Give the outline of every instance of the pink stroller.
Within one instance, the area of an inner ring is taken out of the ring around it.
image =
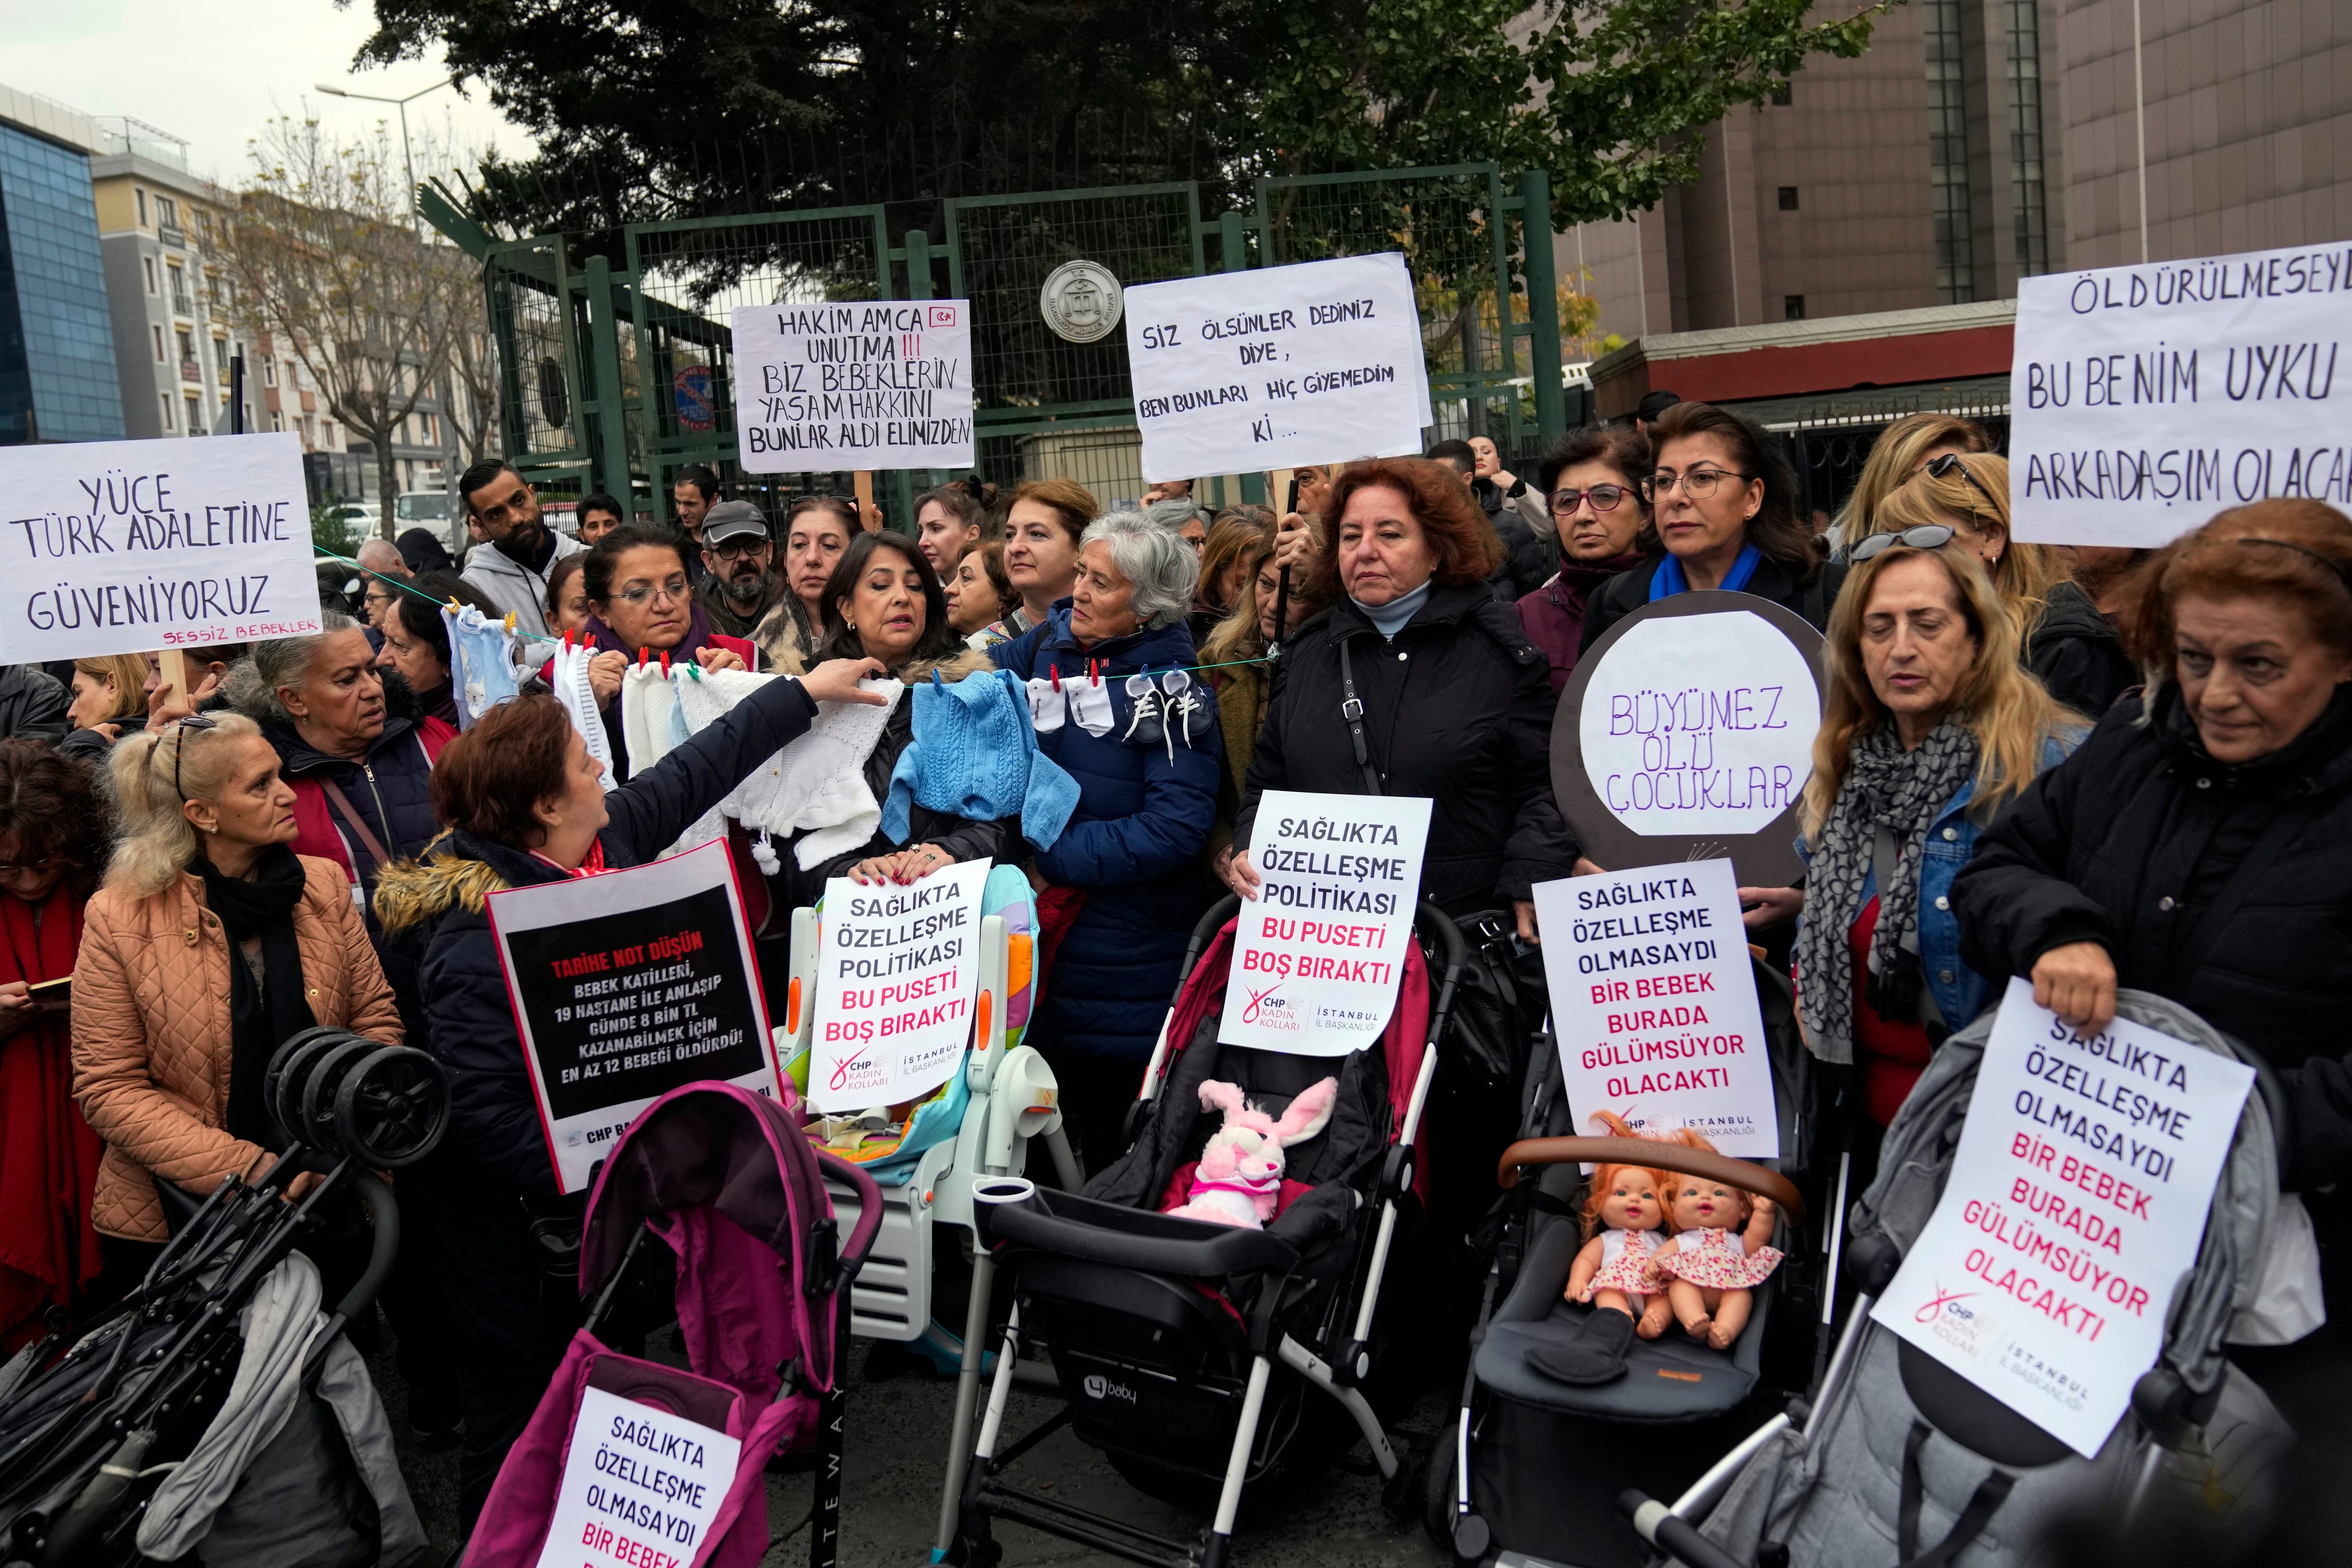
[[[831,1568],[837,1535],[843,1396],[834,1384],[845,1321],[837,1312],[883,1215],[878,1189],[865,1171],[811,1148],[793,1108],[725,1083],[701,1082],[673,1090],[652,1104],[619,1139],[592,1190],[581,1246],[579,1287],[594,1304],[497,1479],[464,1558],[465,1568],[533,1568],[557,1516],[576,1418],[593,1389],[724,1432],[742,1444],[733,1479],[681,1568],[752,1568],[770,1549],[764,1476],[770,1456],[819,1447],[811,1547],[812,1568]],[[649,1237],[675,1253],[677,1322],[692,1372],[619,1353],[601,1342],[596,1332]],[[840,1243],[825,1184],[828,1175],[857,1192],[860,1215],[845,1246]]]

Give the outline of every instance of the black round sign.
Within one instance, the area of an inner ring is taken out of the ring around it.
[[[1612,626],[1580,658],[1560,697],[1550,745],[1555,795],[1586,858],[1607,870],[1728,857],[1742,886],[1791,886],[1803,869],[1795,845],[1824,682],[1821,635],[1800,616],[1772,601],[1744,594],[1694,590],[1648,604]],[[1594,755],[1588,756],[1583,720],[1588,700],[1608,703]]]

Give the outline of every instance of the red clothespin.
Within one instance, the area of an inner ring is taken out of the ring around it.
[[[1101,679],[1098,670],[1098,660],[1090,658],[1088,663],[1089,679],[1092,684],[1097,687],[1101,686]]]
[[[573,631],[567,627],[563,633],[563,648],[568,653],[572,646]]]
[[[1049,666],[1052,687],[1055,692],[1058,694],[1062,690],[1060,687],[1058,663]]]
[[[663,674],[667,678],[670,672],[670,653],[668,649],[663,649],[660,655],[660,662]]]
[[[648,662],[650,649],[641,647],[638,651],[638,663],[640,669],[646,668]]]

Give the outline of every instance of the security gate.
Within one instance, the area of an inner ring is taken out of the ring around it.
[[[729,318],[737,305],[786,300],[967,298],[972,306],[979,471],[992,482],[1051,476],[1075,477],[1109,501],[1142,489],[1123,330],[1086,343],[1064,339],[1041,316],[1040,289],[1055,268],[1081,258],[1105,268],[1123,285],[1387,250],[1402,251],[1415,282],[1436,424],[1429,438],[1484,434],[1517,455],[1563,428],[1559,321],[1549,235],[1548,175],[1473,164],[1258,180],[1247,207],[1204,218],[1199,184],[1190,182],[952,198],[931,204],[929,222],[890,237],[891,214],[919,215],[920,207],[877,205],[631,225],[622,231],[620,264],[558,234],[499,243],[427,189],[425,214],[483,262],[489,326],[500,358],[502,437],[516,465],[556,496],[603,489],[667,516],[670,479],[688,464],[709,464],[772,504],[803,493],[848,493],[851,474],[746,475],[736,472]],[[914,489],[952,476],[900,471],[877,477],[892,521],[908,527]],[[1206,476],[1211,503],[1264,499],[1265,475]]]

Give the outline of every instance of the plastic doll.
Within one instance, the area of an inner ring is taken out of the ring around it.
[[[1671,1174],[1632,1164],[1601,1164],[1591,1173],[1581,1211],[1584,1244],[1572,1262],[1564,1297],[1570,1302],[1590,1302],[1595,1309],[1579,1338],[1565,1344],[1542,1347],[1530,1354],[1530,1365],[1559,1382],[1580,1384],[1599,1384],[1624,1374],[1626,1352],[1633,1338],[1657,1339],[1671,1319],[1671,1309],[1651,1268],[1651,1259],[1664,1243],[1664,1195],[1670,1189]],[[1620,1120],[1603,1111],[1599,1117],[1617,1137],[1638,1136]]]
[[[1664,1299],[1686,1334],[1717,1350],[1728,1349],[1745,1327],[1752,1306],[1752,1289],[1773,1272],[1783,1255],[1767,1244],[1774,1227],[1776,1207],[1770,1201],[1711,1178],[1676,1173],[1669,1184],[1668,1217],[1675,1234],[1651,1258],[1652,1270],[1665,1280]],[[1713,1145],[1696,1132],[1684,1128],[1676,1140],[1713,1152]]]

